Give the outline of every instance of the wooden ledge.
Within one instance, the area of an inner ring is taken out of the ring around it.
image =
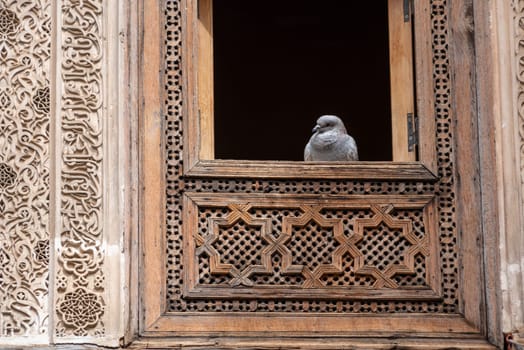
[[[322,337],[316,338],[284,338],[274,337],[240,338],[224,337],[218,338],[205,337],[201,338],[179,338],[175,339],[161,338],[142,338],[132,343],[128,349],[168,349],[173,348],[178,349],[182,348],[195,349],[218,349],[222,350],[231,349],[263,349],[267,350],[276,349],[290,349],[321,350],[341,349],[370,350],[402,349],[409,350],[441,350],[450,349],[473,350],[495,350],[496,347],[481,339],[455,339],[447,337],[431,339],[401,338],[381,338],[377,337],[367,338],[335,338],[327,339]]]
[[[185,171],[184,175],[192,177],[235,178],[300,179],[338,179],[373,180],[402,180],[425,181],[436,181],[438,177],[422,163],[418,162],[314,162],[288,161],[257,161],[235,160],[200,160],[193,166]]]

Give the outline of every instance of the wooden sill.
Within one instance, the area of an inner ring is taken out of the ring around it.
[[[235,160],[199,160],[191,167],[185,170],[184,175],[191,177],[255,178],[284,179],[327,179],[392,180],[435,181],[439,178],[423,164],[419,162],[315,162],[289,161],[257,161]]]

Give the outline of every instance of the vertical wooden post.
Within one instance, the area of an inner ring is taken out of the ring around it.
[[[408,113],[415,114],[414,105],[414,99],[412,38],[411,15],[409,15],[409,21],[405,21],[405,7],[404,0],[388,0],[389,36],[390,66],[390,72],[392,123],[392,139],[393,161],[416,161],[416,154],[415,150],[409,151],[408,146]]]
[[[198,0],[198,68],[197,72],[198,76],[198,107],[200,127],[200,159],[209,160],[214,158],[214,102],[213,98],[214,92],[213,61],[213,0]]]

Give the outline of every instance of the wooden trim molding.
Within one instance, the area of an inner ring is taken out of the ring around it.
[[[132,345],[129,349],[150,349],[181,348],[192,346],[207,348],[216,348],[227,350],[261,348],[266,349],[299,348],[305,350],[353,349],[358,350],[391,350],[392,342],[387,339],[379,338],[373,335],[365,334],[358,338],[333,337],[327,345],[324,335],[303,336],[298,339],[272,336],[259,336],[255,338],[237,338],[233,337],[223,338],[214,338],[210,339],[204,336],[199,338],[177,337],[176,339],[148,338],[140,339]],[[444,336],[428,339],[422,339],[406,338],[394,341],[397,344],[401,344],[403,350],[448,350],[452,348],[464,350],[493,350],[494,347],[475,339],[452,339]]]
[[[419,315],[404,316],[400,315],[391,315],[387,317],[363,316],[334,316],[334,317],[314,315],[294,317],[292,318],[280,315],[243,316],[241,321],[246,323],[245,328],[239,332],[238,317],[231,315],[219,315],[199,316],[199,322],[189,322],[195,315],[177,316],[168,316],[158,319],[150,331],[176,329],[180,336],[243,336],[247,334],[251,337],[272,335],[276,337],[283,336],[333,336],[340,335],[358,337],[365,335],[386,338],[401,333],[415,335],[432,334],[436,336],[446,334],[451,338],[473,338],[478,334],[478,330],[459,316],[442,316],[426,317]]]
[[[143,2],[142,9],[142,24],[145,29],[142,41],[141,73],[140,86],[142,101],[140,113],[140,126],[143,131],[140,136],[140,181],[141,185],[140,226],[139,245],[143,253],[139,254],[140,278],[139,300],[140,304],[140,328],[149,327],[153,324],[165,308],[164,302],[165,298],[164,283],[166,263],[162,257],[165,250],[165,239],[164,235],[165,223],[165,198],[164,194],[165,184],[165,173],[163,153],[164,146],[162,134],[163,128],[162,76],[161,71],[163,45],[161,41],[163,24],[161,13],[161,0],[148,0]]]

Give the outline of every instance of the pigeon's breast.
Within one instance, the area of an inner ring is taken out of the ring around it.
[[[334,146],[339,138],[339,134],[332,132],[324,132],[326,133],[321,133],[314,136],[313,141],[313,145],[316,149],[321,150],[326,150]]]

